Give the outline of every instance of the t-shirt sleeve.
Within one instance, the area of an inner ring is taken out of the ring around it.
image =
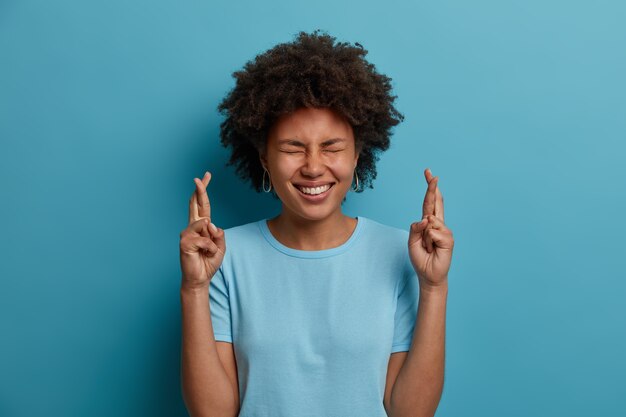
[[[216,341],[232,342],[230,304],[228,286],[225,279],[222,267],[220,266],[216,273],[211,279],[209,287],[210,314],[214,333],[214,337]]]
[[[409,351],[412,340],[417,314],[419,290],[419,284],[417,275],[411,264],[407,252],[406,261],[403,270],[403,274],[404,278],[399,287],[397,299],[397,305],[394,318],[394,334],[391,353],[403,351]]]

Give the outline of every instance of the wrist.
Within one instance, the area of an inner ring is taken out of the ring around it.
[[[204,295],[208,294],[209,289],[209,285],[192,286],[188,284],[181,284],[180,291],[181,295],[190,295],[194,296],[199,295]]]
[[[440,283],[436,284],[426,284],[420,283],[420,293],[431,295],[447,295],[448,291],[448,283],[447,278]]]

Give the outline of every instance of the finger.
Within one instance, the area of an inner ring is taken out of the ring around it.
[[[433,252],[433,237],[431,233],[429,232],[434,229],[431,229],[425,228],[424,233],[424,240],[426,252],[431,253]]]
[[[223,229],[219,228],[213,223],[209,221],[206,229],[208,232],[211,238],[221,250],[225,252],[226,248],[225,241],[225,233]]]
[[[212,174],[208,171],[206,171],[202,179],[203,184],[207,187],[212,177]]]
[[[428,223],[428,219],[422,219],[422,220],[415,222],[414,221],[411,225],[411,232],[414,233],[421,233],[427,227]]]
[[[426,168],[426,170],[424,172],[427,182],[429,182],[433,177],[432,170],[431,172],[430,168]]]
[[[218,247],[210,238],[197,236],[199,237],[189,238],[188,242],[190,246],[190,248],[195,249],[202,249],[212,255],[213,255],[220,251]]]
[[[200,218],[190,224],[181,234],[182,235],[191,234],[195,234],[207,237],[211,237],[210,236],[208,229],[210,223],[209,219],[205,218]]]
[[[432,253],[433,249],[433,243],[432,236],[430,232],[432,230],[437,230],[435,229],[434,229],[437,225],[433,222],[432,217],[433,219],[433,215],[429,215],[428,218],[428,223],[425,228],[422,234],[423,234],[423,246],[426,250],[428,253]]]
[[[196,195],[196,191],[194,190],[190,199],[189,206],[189,218],[188,223],[189,225],[195,221],[199,218],[197,202]]]
[[[433,236],[440,236],[451,240],[452,232],[447,227],[443,221],[434,215],[428,215],[427,217],[428,223],[424,229],[423,233],[423,238],[422,245],[429,253],[432,252],[433,247],[434,243]],[[445,247],[450,246],[448,242]],[[434,234],[430,232],[433,230]],[[438,243],[436,246],[440,246]]]
[[[206,219],[210,224],[210,218],[206,217],[199,216],[198,212],[197,197],[195,191],[191,198],[190,207],[190,224],[197,221],[201,219]],[[203,228],[199,229],[198,232],[201,236],[209,237],[210,235],[208,228],[208,224],[205,224]]]
[[[436,199],[435,212],[435,216],[443,222],[445,221],[444,218],[444,213],[443,196],[437,184],[436,191]]]
[[[202,180],[194,178],[194,182],[196,183],[196,188],[198,208],[198,212],[201,217],[206,217],[211,218],[210,202],[206,190],[211,178],[211,174],[208,172],[206,172]]]
[[[410,226],[409,245],[416,243],[421,243],[423,234],[423,232],[428,224],[427,219],[423,219],[417,222],[413,222]]]
[[[223,229],[219,228],[214,224],[209,221],[207,225],[206,230],[208,232],[208,236],[216,245],[220,251],[224,253],[226,249],[225,240],[225,234]]]
[[[426,229],[426,240],[430,242],[430,248],[427,248],[428,253],[432,253],[435,248],[448,249],[452,248],[453,239],[451,235],[445,231],[434,229]]]
[[[448,229],[444,222],[436,216],[431,214],[432,215],[427,215],[425,218],[428,222],[425,228],[426,229],[435,228],[433,229],[444,230],[448,230]]]
[[[445,225],[439,218],[434,215],[427,215],[426,217],[427,223],[424,229],[423,234],[423,239],[422,246],[430,252],[432,252],[433,243],[432,238],[428,234],[430,230],[442,231],[447,233],[449,231]]]
[[[438,177],[434,177],[429,180],[423,204],[423,213],[422,218],[430,214],[435,214],[436,189]]]

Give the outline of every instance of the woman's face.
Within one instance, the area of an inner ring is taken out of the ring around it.
[[[353,175],[358,159],[352,128],[348,121],[339,114],[328,108],[309,108],[303,107],[289,114],[281,116],[269,130],[265,155],[260,156],[262,164],[269,172],[273,188],[283,204],[283,211],[289,211],[293,215],[310,220],[320,220],[341,211],[341,202],[352,185]]]

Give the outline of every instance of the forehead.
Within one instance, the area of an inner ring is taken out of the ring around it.
[[[273,125],[269,133],[269,140],[288,139],[297,139],[301,141],[323,141],[331,137],[333,138],[337,137],[344,138],[349,141],[354,140],[352,128],[348,121],[340,113],[328,108],[311,108],[303,107],[291,113],[279,117]]]

